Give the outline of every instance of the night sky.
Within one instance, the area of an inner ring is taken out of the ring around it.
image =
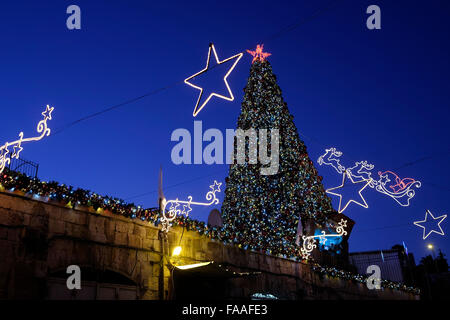
[[[393,199],[367,188],[364,192],[368,210],[351,203],[344,213],[356,221],[350,240],[350,251],[387,249],[404,241],[417,260],[428,253],[426,244],[431,243],[450,255],[450,245],[447,237],[433,233],[424,242],[421,229],[412,222],[424,219],[427,208],[436,216],[450,214],[448,202],[450,173],[449,162],[450,51],[449,38],[450,5],[448,1],[354,1],[181,1],[5,1],[0,12],[0,101],[2,108],[1,142],[15,140],[20,131],[31,137],[47,103],[56,108],[49,126],[56,134],[38,142],[23,145],[22,157],[39,163],[39,179],[56,181],[117,197],[149,207],[157,206],[158,167],[163,166],[165,195],[168,199],[192,197],[201,202],[215,178],[224,184],[229,165],[173,165],[170,156],[175,142],[170,141],[171,132],[179,127],[193,131],[193,110],[199,92],[182,81],[205,67],[208,44],[213,41],[221,60],[264,42],[264,50],[273,54],[269,59],[301,137],[327,188],[338,186],[342,178],[329,167],[320,167],[316,161],[326,148],[334,147],[344,152],[343,163],[350,167],[355,161],[366,160],[375,165],[374,172],[390,170],[423,182],[408,207],[401,207]],[[235,129],[251,64],[251,56],[246,52],[228,79],[236,99],[232,102],[213,98],[194,120],[203,120],[203,128]],[[124,106],[68,127],[75,120],[158,89],[166,89]],[[366,8],[373,3],[381,7],[382,30],[368,30]],[[66,9],[71,3],[81,7],[81,30],[68,30]],[[206,221],[210,208],[193,207],[192,218]],[[441,224],[445,233],[449,232],[450,217]],[[315,15],[316,11],[333,3],[330,9]],[[338,198],[332,196],[334,207],[338,207]],[[296,28],[278,33],[298,23]],[[220,67],[210,73],[223,72]]]

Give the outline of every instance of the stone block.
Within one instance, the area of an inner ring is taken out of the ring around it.
[[[128,246],[134,248],[142,248],[143,243],[141,238],[139,236],[132,234],[128,234]]]
[[[116,232],[118,232],[127,233],[128,231],[128,224],[126,222],[120,221],[116,221]]]
[[[158,236],[159,230],[155,228],[151,227],[147,227],[146,230],[146,237],[149,239],[153,239],[157,240],[158,238]]]
[[[145,238],[146,236],[146,232],[145,228],[136,224],[135,226],[134,224],[134,229],[133,234],[141,238]]]
[[[116,223],[113,219],[106,219],[105,224],[104,231],[105,229],[105,235],[108,242],[113,242],[114,240],[115,235]]]
[[[51,219],[49,219],[49,233],[58,234],[64,234],[65,232],[65,222],[61,220]]]
[[[159,263],[161,259],[161,256],[158,254],[154,252],[147,252],[148,257],[148,261],[153,262],[157,262]]]
[[[7,239],[7,234],[8,234],[7,230],[8,230],[7,228],[3,227],[0,226],[0,239]]]
[[[116,232],[115,234],[115,238],[114,243],[117,245],[122,246],[126,246],[128,243],[128,237],[127,233],[120,232]]]

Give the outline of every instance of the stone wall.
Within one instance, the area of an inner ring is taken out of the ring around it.
[[[133,281],[138,289],[138,299],[167,299],[171,297],[172,289],[170,265],[167,263],[188,264],[206,261],[214,261],[236,272],[256,272],[256,275],[229,280],[226,296],[232,298],[248,298],[250,294],[258,292],[269,292],[285,299],[415,299],[416,297],[402,291],[386,289],[376,291],[367,289],[365,285],[342,279],[320,276],[311,270],[309,265],[302,263],[270,256],[255,252],[247,251],[212,240],[193,231],[184,231],[179,227],[172,228],[167,241],[162,242],[159,237],[159,228],[137,219],[133,220],[106,212],[96,212],[88,208],[72,209],[58,203],[50,203],[37,199],[32,199],[19,194],[0,192],[0,299],[13,298],[45,298],[50,275],[66,270],[68,265],[77,265],[97,270],[108,270],[119,274]],[[181,236],[182,253],[175,261],[167,256],[180,241]],[[162,252],[166,252],[166,259],[161,263]]]

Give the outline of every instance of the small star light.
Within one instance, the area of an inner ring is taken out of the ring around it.
[[[233,70],[238,62],[242,57],[244,53],[239,53],[224,60],[220,61],[217,55],[214,45],[211,43],[209,47],[206,66],[204,69],[193,75],[184,80],[185,83],[201,91],[194,109],[193,116],[196,117],[197,115],[205,106],[213,96],[229,101],[233,101],[234,97],[232,92],[227,81],[228,76]],[[211,51],[213,51],[214,55],[217,65],[219,65],[229,61],[235,59],[235,61],[226,74],[223,79],[226,87],[228,91],[229,95],[228,97],[214,92],[210,93],[206,99],[202,101],[204,88],[197,86],[190,82],[191,79],[194,79],[198,76],[208,71],[209,69],[211,55]]]
[[[54,109],[54,108],[49,106],[48,104],[46,107],[46,110],[41,114],[44,116],[44,120],[50,120],[52,119],[51,114]]]
[[[448,215],[443,215],[435,218],[432,213],[428,210],[426,212],[425,219],[422,221],[418,221],[414,222],[414,225],[418,226],[422,228],[423,228],[423,240],[425,240],[430,234],[434,232],[440,235],[444,235],[444,233],[440,225],[442,222],[447,216]],[[422,225],[428,223],[428,215],[430,215],[433,220],[434,224],[436,220],[440,220],[437,224],[437,228],[429,230],[428,234],[426,231],[426,226]],[[441,232],[436,231],[438,228]]]
[[[211,188],[213,192],[220,192],[220,187],[222,184],[223,183],[219,183],[215,180],[213,185],[210,186],[210,188]]]
[[[191,206],[190,208],[190,203],[186,203],[188,204],[183,205],[183,209],[182,214],[184,214],[186,216],[190,215],[189,214],[192,210]]]
[[[22,144],[28,142],[34,141],[38,141],[45,137],[50,135],[51,130],[47,125],[47,121],[52,119],[51,114],[54,108],[47,105],[45,111],[41,113],[43,115],[44,119],[38,122],[37,131],[40,135],[28,138],[24,138],[23,132],[19,132],[19,139],[10,142],[6,142],[5,144],[0,146],[0,173],[2,173],[5,168],[7,164],[9,164],[12,158],[20,159],[19,158],[20,153],[23,149]],[[7,147],[12,147],[11,159],[8,155],[10,151]]]
[[[255,51],[247,50],[247,52],[253,56],[253,58],[252,63],[253,63],[258,60],[261,62],[265,61],[267,57],[268,57],[272,54],[263,52],[263,44],[261,45],[258,44]]]
[[[338,212],[341,213],[346,210],[346,209],[351,202],[353,202],[365,208],[368,208],[368,205],[362,195],[362,191],[370,184],[371,180],[362,180],[355,182],[350,174],[346,171],[345,173],[344,171],[342,183],[340,186],[332,188],[326,190],[327,193],[338,196],[339,198],[339,208]],[[363,186],[358,192],[359,196],[362,201],[363,202],[359,202],[353,199],[348,200],[345,204],[346,205],[342,206],[342,200],[343,196],[342,193],[338,193],[332,192],[330,191],[340,189],[345,186],[346,177],[348,177],[350,181],[353,185],[359,184],[363,184]]]
[[[21,143],[23,139],[23,132],[20,132],[19,136],[20,138],[18,142],[18,144],[14,145],[13,150],[13,154],[10,156],[13,158],[19,159],[19,155],[20,153],[23,149],[23,147],[21,147]]]

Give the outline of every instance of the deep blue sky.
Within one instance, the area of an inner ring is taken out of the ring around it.
[[[280,37],[264,42],[266,51],[271,52],[270,61],[296,125],[314,162],[326,147],[334,146],[345,153],[344,162],[349,166],[356,160],[367,160],[375,165],[375,170],[391,170],[423,157],[433,157],[398,170],[399,176],[416,178],[424,183],[408,208],[400,207],[391,199],[369,189],[364,194],[370,209],[364,209],[353,204],[344,212],[357,222],[349,243],[351,251],[386,249],[404,240],[417,259],[427,253],[425,246],[429,241],[450,255],[448,236],[431,235],[426,241],[422,241],[422,230],[412,224],[416,220],[423,220],[427,208],[437,215],[448,214],[449,148],[450,62],[449,30],[450,6],[447,1],[366,1],[342,0],[332,9]],[[81,117],[186,78],[204,67],[209,43],[214,41],[220,60],[254,47],[278,31],[311,15],[330,1],[203,1],[24,1],[4,2],[0,11],[0,100],[2,107],[1,141],[12,141],[22,129],[27,137],[33,134],[45,103],[55,107],[50,127],[56,129]],[[123,198],[157,190],[159,164],[163,164],[165,192],[167,198],[193,196],[195,200],[201,201],[214,178],[223,182],[228,172],[228,165],[175,165],[171,163],[170,152],[175,143],[170,141],[171,132],[177,128],[193,129],[192,111],[199,91],[181,83],[163,92],[78,124],[42,141],[25,145],[21,156],[40,163],[40,178],[68,184]],[[234,102],[213,99],[196,119],[203,120],[203,128],[235,128],[252,58],[246,53],[228,79],[236,98]],[[69,31],[66,27],[66,7],[71,4],[80,5],[82,13],[82,30]],[[371,4],[380,5],[382,13],[382,30],[371,31],[366,28],[366,8]],[[340,177],[330,168],[317,166],[327,188],[340,185]],[[145,206],[157,206],[157,192],[131,200]],[[209,210],[196,207],[192,212],[192,218],[206,219]],[[450,216],[441,226],[449,233]]]

